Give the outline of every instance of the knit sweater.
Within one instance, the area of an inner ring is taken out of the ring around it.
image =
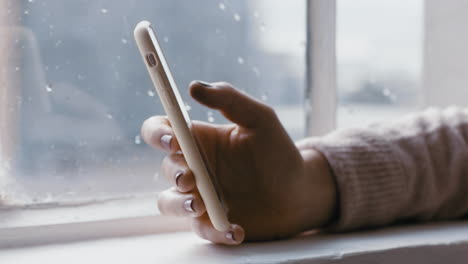
[[[452,108],[445,109],[430,109],[421,113],[413,114],[394,122],[374,125],[362,128],[339,130],[320,138],[313,138],[308,141],[308,145],[322,152],[328,160],[336,180],[338,193],[338,217],[332,229],[342,231],[368,227],[385,225],[399,221],[412,221],[441,220],[459,218],[468,213],[468,109]]]

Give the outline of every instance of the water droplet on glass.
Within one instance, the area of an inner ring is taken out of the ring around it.
[[[391,95],[391,91],[387,88],[385,88],[385,90],[384,88],[382,92],[383,94],[383,95],[388,97],[389,96]]]
[[[155,181],[158,181],[159,179],[159,173],[155,173],[153,177],[154,182]]]
[[[29,10],[25,10],[24,13],[26,15],[30,14],[29,13]]]
[[[57,40],[55,44],[55,47],[57,47],[61,45],[62,43],[62,41],[61,40]]]
[[[234,16],[234,20],[238,22],[238,20],[239,22],[241,18],[239,14],[237,13],[235,13]]]
[[[215,120],[213,114],[213,112],[209,111],[208,110],[207,115],[208,122],[213,123]]]
[[[165,36],[164,35],[163,40],[165,43],[169,42],[169,37]]]
[[[104,8],[103,7],[100,11],[102,12],[100,13],[107,14],[108,12],[108,10]]]
[[[258,68],[257,67],[253,67],[252,70],[256,76],[260,76],[260,72]]]
[[[188,112],[189,111],[192,109],[190,105],[186,104],[185,103],[185,108]]]
[[[15,68],[15,71],[19,71],[20,69],[19,65],[18,67],[17,65]]]
[[[48,83],[45,88],[46,88],[46,91],[50,93],[50,92],[54,91],[52,89],[52,85],[49,83]]]
[[[260,30],[263,32],[265,32],[266,28],[266,26],[264,22],[262,22],[260,26]]]
[[[140,135],[136,135],[134,140],[135,144],[139,145],[140,143],[141,145],[141,139]]]
[[[253,15],[256,19],[257,17],[258,19],[259,15],[258,11],[254,11]]]
[[[266,102],[268,99],[268,97],[266,93],[265,93],[261,95],[261,100]]]
[[[238,57],[237,60],[238,63],[242,65],[243,63],[244,65],[244,59],[242,57]]]
[[[35,1],[33,0],[28,0],[29,3],[33,3]]]
[[[78,141],[78,146],[83,147],[83,146],[87,146],[88,144],[88,142],[86,141],[80,141],[82,140]]]
[[[77,77],[78,80],[84,80],[85,78],[85,76],[80,74],[78,74]]]
[[[128,40],[124,38],[122,38],[121,41],[123,44],[127,44],[128,42]]]
[[[108,113],[106,116],[108,119],[113,119],[113,116],[112,115]]]
[[[224,3],[219,3],[219,9],[224,10],[226,9],[226,7]]]
[[[155,94],[152,90],[148,90],[147,92],[148,96],[153,97],[155,96]]]

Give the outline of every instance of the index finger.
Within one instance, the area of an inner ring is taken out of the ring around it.
[[[175,152],[180,150],[180,148],[169,121],[166,116],[153,116],[144,121],[141,129],[141,133],[142,137],[146,143],[154,147],[162,150],[168,152]]]

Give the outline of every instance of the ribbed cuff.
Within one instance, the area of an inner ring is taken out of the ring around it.
[[[314,141],[311,146],[324,154],[332,168],[337,184],[339,206],[337,220],[325,229],[333,231],[344,231],[387,224],[396,220],[405,200],[405,194],[407,187],[403,167],[393,152],[390,144],[376,133],[360,130],[348,130],[340,132],[336,132]]]

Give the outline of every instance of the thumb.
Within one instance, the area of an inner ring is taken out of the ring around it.
[[[272,126],[273,120],[277,120],[276,115],[271,107],[261,102],[241,91],[235,88],[231,84],[223,82],[209,83],[198,81],[193,81],[190,85],[190,93],[192,97],[200,103],[210,108],[218,110],[229,120],[245,128],[262,128]]]

